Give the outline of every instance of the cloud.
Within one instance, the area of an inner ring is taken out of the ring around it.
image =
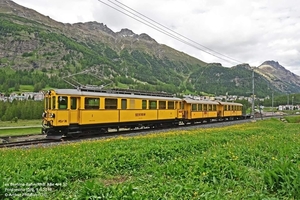
[[[256,66],[267,60],[275,60],[288,69],[300,76],[299,62],[300,42],[300,6],[297,0],[275,0],[270,1],[268,0],[230,0],[226,1],[222,0],[191,0],[187,1],[177,0],[154,0],[150,1],[128,0],[117,0],[120,2],[158,22],[178,33],[198,43],[215,51],[228,56],[245,63]],[[58,21],[66,23],[70,23],[92,21],[97,21],[105,24],[114,31],[119,31],[123,28],[128,28],[137,34],[146,33],[159,42],[167,45],[196,57],[206,62],[219,62],[226,66],[232,66],[233,64],[205,53],[195,48],[191,47],[161,33],[119,12],[106,5],[102,2],[112,5],[111,2],[117,3],[115,0],[84,0],[66,0],[62,1],[58,0],[54,0],[50,1],[46,0],[16,0],[16,2],[22,5],[33,9]]]

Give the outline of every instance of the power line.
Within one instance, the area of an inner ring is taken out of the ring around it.
[[[127,8],[128,8],[133,11],[155,23],[177,35],[178,35],[188,40],[189,41],[194,43],[212,52],[216,53],[229,59],[237,62],[238,63],[242,63],[241,61],[237,60],[226,55],[213,50],[213,49],[207,47],[189,38],[188,38],[185,36],[169,28],[158,22],[154,20],[133,9],[120,2],[117,0],[115,0],[115,1],[124,6]],[[107,0],[110,1],[111,3],[111,0]]]
[[[237,64],[244,63],[228,56],[213,50],[205,46],[200,44],[197,42],[186,37],[179,33],[174,31],[152,19],[135,10],[116,0],[114,0],[118,3],[115,3],[110,0],[107,0],[112,4],[108,4],[100,0],[98,0],[98,1],[127,16],[133,19],[142,23],[147,26],[156,30],[160,32],[181,42],[197,49],[213,56],[230,63],[234,64],[239,63]],[[133,16],[129,15],[132,14]]]

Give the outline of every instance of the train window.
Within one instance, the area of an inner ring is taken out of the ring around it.
[[[150,107],[149,109],[157,109],[157,101],[153,101],[151,100],[149,101]]]
[[[207,104],[204,104],[203,107],[203,111],[207,111]]]
[[[181,102],[179,102],[179,109],[183,109],[183,103]]]
[[[174,102],[172,101],[168,101],[168,109],[174,109],[175,107],[174,106]]]
[[[198,111],[202,111],[202,104],[198,104]]]
[[[75,97],[71,97],[70,101],[71,99],[71,109],[73,110],[77,109],[77,98]]]
[[[121,109],[127,109],[127,99],[121,99]]]
[[[212,105],[208,105],[208,110],[211,111],[212,111]]]
[[[214,111],[218,110],[216,109],[216,105],[213,105],[213,111]]]
[[[53,96],[52,99],[52,103],[51,106],[52,104],[51,108],[53,109],[56,109],[56,96]]]
[[[166,101],[159,101],[159,109],[166,109]]]
[[[44,107],[45,105],[45,110],[48,110],[49,108],[49,98],[47,97],[45,97],[45,103]]]
[[[58,109],[67,109],[68,105],[68,97],[66,96],[58,96]]]
[[[99,98],[85,98],[85,109],[99,109],[100,103]]]
[[[142,100],[142,109],[147,109],[147,100]]]
[[[192,111],[197,111],[197,104],[192,104]]]
[[[117,109],[117,99],[105,99],[105,109]]]

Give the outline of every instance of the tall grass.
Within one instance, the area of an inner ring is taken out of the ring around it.
[[[131,138],[127,137],[114,138],[98,141],[87,141],[51,147],[42,146],[30,149],[1,149],[0,181],[4,183],[0,189],[0,197],[4,197],[10,183],[44,183],[46,186],[31,186],[35,191],[39,191],[37,199],[45,198],[52,199],[300,199],[300,128],[298,124],[284,123],[276,119],[267,120],[221,128],[205,129],[199,129],[191,131],[175,131]],[[39,190],[44,187],[46,190]]]

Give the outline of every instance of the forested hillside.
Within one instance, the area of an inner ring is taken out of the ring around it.
[[[46,88],[61,88],[72,87],[63,80],[74,73],[79,75],[71,77],[79,84],[100,85],[108,87],[129,88],[154,91],[161,91],[185,94],[190,93],[199,94],[203,93],[217,95],[226,93],[240,95],[249,96],[252,90],[251,79],[252,68],[246,64],[242,67],[238,66],[227,68],[217,63],[208,64],[202,61],[159,43],[146,34],[139,35],[128,29],[124,29],[116,33],[109,29],[106,25],[96,22],[92,22],[72,24],[65,24],[57,22],[30,9],[25,8],[11,1],[1,1],[0,12],[0,93],[21,92],[23,85],[29,85],[35,92]],[[273,91],[279,94],[284,92],[274,87],[262,74],[255,73],[255,93],[261,97],[268,95]],[[284,89],[288,91],[294,92],[299,90],[294,87]]]

